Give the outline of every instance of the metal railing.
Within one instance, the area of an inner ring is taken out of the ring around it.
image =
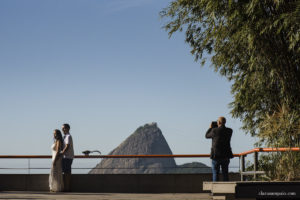
[[[234,157],[238,157],[240,159],[239,164],[239,171],[241,175],[241,180],[243,181],[245,176],[248,175],[253,175],[255,180],[259,174],[264,174],[264,172],[262,171],[258,171],[258,153],[261,152],[275,152],[296,151],[300,151],[300,147],[293,147],[291,148],[255,148],[251,150],[236,154],[233,154]],[[89,159],[122,158],[209,158],[211,154],[176,154],[172,155],[77,155],[73,158],[78,159]],[[31,159],[49,159],[53,158],[49,155],[0,155],[0,159],[28,159],[28,172],[30,175],[31,163]],[[250,172],[245,171],[245,157],[250,154],[251,154],[254,153],[254,171]],[[4,168],[0,168],[1,169],[6,169]]]
[[[145,159],[152,158],[162,159],[165,158],[196,158],[209,158],[211,154],[181,154],[165,155],[159,154],[161,155],[75,155],[73,165],[74,166],[74,162],[84,159],[106,159],[110,158],[115,159],[120,159],[124,158],[127,159],[134,158],[132,159],[141,158]],[[34,162],[31,160],[46,159],[50,159],[53,157],[49,155],[0,155],[0,159],[14,159],[12,160],[21,159],[27,159],[27,167],[4,167],[0,165],[0,170],[3,170],[4,172],[11,171],[16,171],[17,173],[27,171],[28,174],[31,174],[32,171],[44,171],[50,169],[49,167],[32,167]],[[186,166],[179,165],[175,166],[169,166],[157,167],[153,166],[151,167],[147,167],[147,169],[154,170],[154,172],[148,172],[151,173],[181,173],[181,172],[186,174],[191,173],[210,173],[211,171],[210,166],[202,166],[198,167],[194,166]],[[118,170],[122,171],[125,173],[141,173],[143,172],[135,172],[141,168],[137,167],[130,167],[126,166],[122,167],[92,167],[76,167],[76,163],[75,166],[71,168],[77,171],[85,171],[95,169],[106,170],[110,171],[114,170],[118,171]],[[230,166],[230,169],[237,171],[241,166]],[[163,172],[157,172],[156,168],[163,168]],[[239,157],[239,154],[234,154],[234,157]],[[51,165],[49,162],[48,164],[50,167]],[[117,171],[112,173],[118,173]],[[129,172],[124,172],[127,170]],[[184,172],[181,171],[184,170]]]
[[[258,168],[258,156],[259,152],[285,152],[289,151],[298,152],[300,151],[300,148],[298,147],[293,147],[289,148],[284,147],[280,148],[255,148],[251,150],[244,152],[243,152],[239,154],[240,160],[240,167],[241,181],[243,181],[245,180],[245,176],[249,175],[253,175],[255,180],[257,179],[257,175],[260,175],[265,174],[265,171],[259,171]],[[252,154],[252,153],[254,154],[253,161],[253,171],[246,171],[245,164],[245,158],[248,154]]]

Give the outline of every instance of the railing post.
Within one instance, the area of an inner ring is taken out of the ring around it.
[[[28,158],[28,174],[30,174],[30,158]]]
[[[254,180],[257,180],[257,174],[256,173],[258,169],[258,152],[254,152]]]
[[[245,172],[245,156],[247,155],[243,155],[239,158],[241,158],[241,181],[244,181],[244,177],[243,172]]]

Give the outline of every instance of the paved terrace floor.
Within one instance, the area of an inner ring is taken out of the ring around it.
[[[156,194],[143,194],[121,193],[61,193],[39,192],[31,192],[25,191],[27,192],[19,191],[15,192],[9,191],[10,192],[0,191],[0,200],[4,199],[15,200],[29,199],[30,200],[69,200],[80,200],[120,200],[207,200],[212,199],[208,193],[181,193],[172,194],[168,193]]]

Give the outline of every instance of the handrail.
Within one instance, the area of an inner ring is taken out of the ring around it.
[[[298,147],[281,147],[277,148],[255,148],[251,150],[244,152],[240,153],[239,155],[241,156],[249,154],[256,152],[278,152],[293,151],[300,151],[300,148]]]
[[[255,148],[251,150],[244,152],[240,153],[241,169],[240,167],[241,181],[245,181],[244,180],[245,175],[252,175],[254,176],[254,180],[256,180],[257,176],[257,175],[266,173],[263,171],[258,171],[259,166],[258,163],[258,153],[261,152],[284,152],[291,151],[293,152],[300,151],[300,148],[298,147],[280,147],[276,148]],[[253,165],[254,171],[250,172],[246,172],[245,169],[245,158],[248,154],[252,154],[250,153],[254,153],[254,158]]]
[[[87,155],[89,156],[83,155],[76,155],[73,157],[78,158],[89,158],[87,159],[94,158],[165,158],[169,157],[178,158],[182,158],[201,157],[210,157],[210,154],[179,154],[177,155]],[[8,158],[6,159],[15,158],[24,158],[29,159],[27,158],[36,159],[34,158],[45,159],[52,158],[51,156],[45,155],[0,155],[0,159],[3,158],[1,159]],[[238,155],[240,154],[235,154],[236,157],[240,156]]]
[[[239,168],[240,168],[241,181],[245,181],[244,180],[245,175],[247,175],[245,171],[245,157],[249,154],[254,153],[254,172],[248,173],[248,175],[254,175],[254,179],[255,181],[258,174],[259,176],[260,172],[259,170],[258,172],[258,153],[261,152],[273,152],[300,151],[300,147],[282,147],[278,148],[255,148],[241,153],[233,154],[234,157],[239,157],[240,159],[240,164]],[[196,157],[209,158],[211,154],[186,154],[164,155],[158,154],[156,155],[76,155],[73,157],[78,158],[87,159],[96,158],[149,158],[189,158]],[[30,169],[36,169],[30,167],[30,160],[33,159],[50,159],[53,157],[49,155],[0,155],[0,159],[28,159],[28,174],[30,174]],[[11,169],[13,168],[9,168],[7,169]]]
[[[87,155],[75,155],[75,158],[126,158],[164,158],[169,157],[178,158],[182,158],[203,157],[210,157],[210,154],[184,154],[164,155],[159,154],[157,155]],[[257,152],[275,152],[296,151],[300,151],[300,147],[293,147],[289,148],[282,147],[278,148],[255,148],[251,150],[240,153],[234,154],[232,155],[235,157],[245,156],[252,153]],[[17,159],[21,158],[30,159],[48,159],[53,157],[49,155],[0,155],[0,159],[12,159],[10,158]]]

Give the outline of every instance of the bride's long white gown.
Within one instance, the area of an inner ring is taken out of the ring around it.
[[[60,156],[56,162],[56,165],[54,166],[52,165],[51,171],[49,177],[49,185],[50,191],[52,191],[56,192],[63,191],[63,183],[62,166],[62,157]],[[52,163],[53,163],[55,156],[57,152],[56,151],[56,145],[55,143],[51,146],[52,152]]]

